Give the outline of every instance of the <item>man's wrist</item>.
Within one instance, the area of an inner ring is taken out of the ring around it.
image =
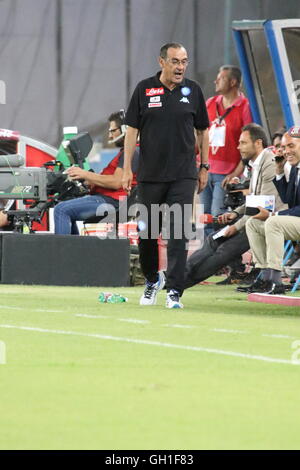
[[[210,168],[210,167],[209,163],[203,162],[202,161],[199,168],[200,170],[204,169],[208,171]]]

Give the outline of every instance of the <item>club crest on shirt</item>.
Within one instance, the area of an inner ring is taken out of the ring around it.
[[[146,92],[146,96],[163,95],[164,93],[164,88],[162,87],[158,88],[154,88],[146,89],[145,94]]]
[[[186,87],[182,87],[181,92],[183,96],[187,96],[191,93],[191,89],[190,88],[185,86]]]
[[[182,97],[184,98],[180,99],[180,102],[186,103],[190,103],[187,97]]]

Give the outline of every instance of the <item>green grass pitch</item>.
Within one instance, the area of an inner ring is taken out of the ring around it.
[[[110,289],[79,287],[20,286],[0,285],[0,310],[0,394],[0,449],[158,449],[300,449],[299,395],[300,385],[300,365],[296,364],[300,358],[300,325],[298,308],[251,303],[232,286],[201,285],[187,291],[183,297],[184,309],[165,309],[165,291],[159,293],[157,306],[141,307],[137,304],[143,287]],[[128,303],[110,305],[97,302],[100,290],[111,290],[129,297]]]

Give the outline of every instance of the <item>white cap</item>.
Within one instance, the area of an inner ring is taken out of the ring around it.
[[[63,130],[63,134],[77,134],[78,132],[78,127],[76,126],[72,126],[74,127],[64,127]]]

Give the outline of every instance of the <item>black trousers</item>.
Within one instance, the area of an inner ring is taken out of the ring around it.
[[[162,227],[162,213],[158,213],[158,206],[165,204],[167,208],[171,209],[167,218],[168,233],[167,258],[168,264],[166,276],[166,286],[167,290],[173,289],[177,291],[182,295],[184,284],[184,273],[187,256],[187,226],[188,212],[191,211],[196,184],[196,180],[192,179],[184,179],[166,183],[138,183],[139,225],[140,236],[139,243],[139,251],[141,268],[146,279],[151,282],[156,282],[158,269],[158,244],[157,239]]]
[[[212,239],[213,234],[210,234],[206,239],[201,249],[194,252],[189,258],[186,265],[184,288],[191,287],[213,275],[221,268],[229,264],[244,253],[249,250],[250,246],[248,240],[245,229],[243,229],[230,238],[220,238],[216,240]]]

